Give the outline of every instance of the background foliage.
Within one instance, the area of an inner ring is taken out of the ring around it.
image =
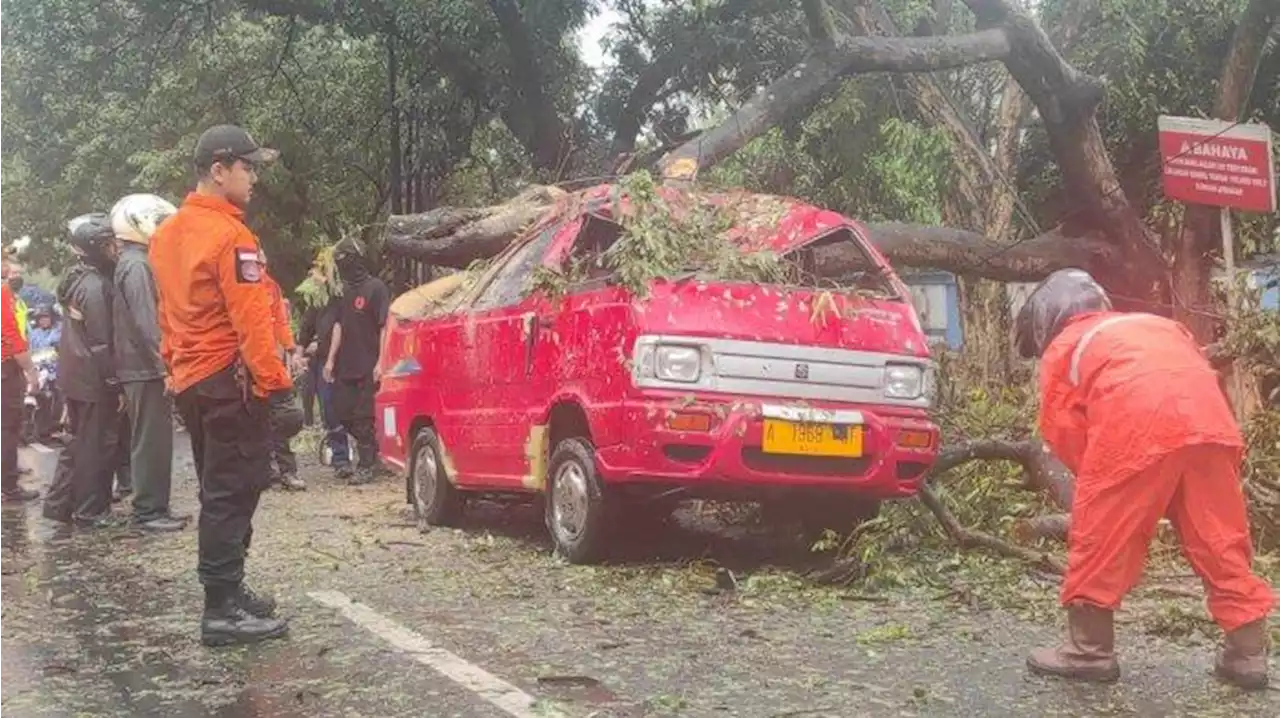
[[[251,217],[287,287],[299,282],[318,246],[355,232],[374,237],[388,211],[423,211],[439,204],[483,204],[508,197],[525,183],[597,175],[616,152],[661,147],[720,117],[795,63],[814,44],[798,4],[767,0],[706,0],[690,3],[649,0],[449,0],[427,3],[398,0],[209,0],[197,4],[160,0],[15,0],[5,5],[3,29],[3,234],[6,241],[27,233],[38,239],[30,263],[60,262],[54,240],[68,216],[106,206],[128,191],[155,191],[177,201],[191,183],[187,157],[197,133],[214,122],[239,122],[284,154],[264,178]],[[902,77],[872,74],[847,81],[837,92],[760,138],[714,171],[708,181],[794,195],[867,219],[939,223],[958,158],[945,135],[912,110]],[[1177,222],[1177,212],[1159,199],[1153,126],[1156,113],[1206,114],[1212,105],[1219,65],[1244,0],[1189,3],[1128,0],[1051,0],[1038,4],[1038,15],[1051,33],[1066,11],[1085,3],[1083,28],[1067,53],[1082,69],[1106,77],[1111,86],[1101,118],[1127,189],[1156,221]],[[1071,199],[1060,195],[1056,171],[1034,117],[1026,130],[1016,182],[1035,222],[1044,227],[1070,216]],[[1003,69],[987,66],[939,74],[982,142],[992,141]],[[972,27],[972,18],[945,3],[893,0],[885,4],[897,25],[909,32],[944,32]],[[1249,116],[1280,127],[1280,54],[1272,47],[1263,62]],[[601,67],[587,67],[577,32],[601,10],[613,18]],[[1243,223],[1247,251],[1273,251],[1275,218],[1253,216]]]

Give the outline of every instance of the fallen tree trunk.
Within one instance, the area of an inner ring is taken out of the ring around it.
[[[867,225],[869,238],[894,265],[937,269],[1002,281],[1035,281],[1058,269],[1069,267],[1089,267],[1115,261],[1119,251],[1099,236],[1068,236],[1058,227],[1035,238],[1015,244],[998,244],[975,232],[939,227],[894,223]],[[555,187],[533,187],[505,204],[482,208],[438,208],[422,214],[392,216],[388,222],[384,247],[391,254],[438,266],[465,268],[474,261],[493,257],[567,193]],[[851,246],[836,244],[817,250],[818,274],[833,278],[861,265],[861,259]]]

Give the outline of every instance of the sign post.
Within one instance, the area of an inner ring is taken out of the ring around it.
[[[1227,281],[1227,299],[1230,312],[1239,308],[1231,210],[1276,213],[1276,175],[1270,128],[1264,124],[1246,124],[1216,120],[1161,115],[1157,118],[1164,193],[1168,198],[1189,203],[1219,207],[1222,249]],[[1232,387],[1237,396],[1235,403],[1238,419],[1243,411],[1238,373],[1233,362],[1231,372]]]

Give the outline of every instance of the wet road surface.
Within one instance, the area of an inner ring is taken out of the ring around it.
[[[201,594],[194,575],[195,531],[153,536],[126,529],[92,532],[60,531],[39,516],[39,506],[3,510],[3,711],[6,716],[567,716],[1280,716],[1280,692],[1246,695],[1212,681],[1210,647],[1172,644],[1121,628],[1125,678],[1114,687],[1079,686],[1026,676],[1021,663],[1028,644],[1055,639],[1054,611],[1016,613],[905,593],[867,601],[848,593],[807,587],[786,570],[740,571],[736,591],[723,591],[697,560],[722,551],[721,543],[694,535],[662,547],[640,546],[637,559],[606,567],[572,567],[549,556],[533,507],[486,502],[470,510],[465,528],[417,534],[398,482],[388,478],[368,487],[343,487],[313,464],[305,494],[267,493],[258,515],[248,574],[253,586],[274,593],[291,622],[291,637],[254,647],[208,650],[197,642]],[[180,435],[174,507],[195,514],[194,484],[186,435]],[[41,487],[52,472],[53,455],[24,450],[22,459],[36,471],[25,483]],[[1051,607],[1053,587],[1030,588],[1029,602]]]

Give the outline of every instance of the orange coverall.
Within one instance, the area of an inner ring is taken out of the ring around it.
[[[188,194],[178,212],[163,223],[152,238],[149,253],[160,299],[158,317],[162,333],[161,354],[170,372],[174,395],[241,360],[251,379],[253,392],[260,397],[292,387],[292,381],[278,351],[270,295],[267,285],[261,281],[260,243],[243,222],[243,211],[222,198],[194,193]]]
[[[1053,452],[1077,475],[1068,544],[1068,567],[1061,593],[1063,606],[1079,602],[1114,610],[1139,579],[1160,518],[1168,517],[1178,535],[1186,557],[1205,584],[1211,616],[1226,632],[1267,616],[1275,603],[1270,586],[1251,571],[1252,547],[1240,477],[1243,439],[1213,370],[1188,331],[1178,322],[1153,315],[1098,312],[1075,316],[1046,349],[1041,363],[1041,433]]]

